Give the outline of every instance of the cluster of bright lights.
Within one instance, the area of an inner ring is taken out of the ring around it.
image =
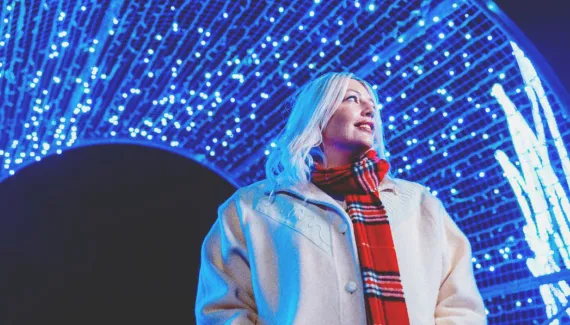
[[[566,179],[566,184],[570,184],[570,159],[548,98],[537,73],[530,61],[513,42],[514,53],[526,85],[525,90],[532,105],[532,116],[536,131],[532,129],[506,94],[501,84],[495,84],[491,92],[497,99],[505,113],[520,168],[513,164],[503,150],[497,150],[495,155],[512,187],[524,216],[526,223],[523,227],[525,239],[535,256],[526,259],[530,272],[537,278],[558,273],[564,270],[570,270],[570,205],[568,188],[561,185],[551,161],[542,115],[543,112],[557,155],[557,162],[561,163],[563,173]],[[565,278],[561,277],[558,281],[546,281],[540,285],[540,292],[546,307],[547,317],[552,320],[549,324],[558,325],[562,317],[570,315],[570,286]]]
[[[561,151],[570,140],[570,123],[563,115],[564,110],[546,83],[538,87],[525,74],[531,71],[528,65],[519,69],[520,53],[511,47],[508,35],[490,20],[488,8],[469,1],[356,1],[344,2],[315,0],[311,2],[293,1],[288,5],[256,2],[191,1],[107,2],[54,1],[29,3],[18,1],[2,4],[0,24],[0,179],[48,155],[61,153],[67,148],[86,144],[137,142],[172,150],[222,172],[235,184],[244,185],[264,177],[263,159],[276,148],[274,139],[285,123],[288,98],[300,85],[327,71],[351,71],[371,83],[380,96],[378,107],[383,118],[389,158],[395,175],[426,184],[443,202],[472,243],[474,272],[486,303],[490,324],[517,324],[538,320],[553,320],[565,311],[568,286],[562,282],[568,268],[568,218],[567,201],[569,178],[568,156]],[[552,141],[538,127],[537,102],[543,108]],[[517,149],[521,141],[536,144],[529,153]],[[538,175],[532,179],[523,170],[531,165]],[[553,150],[561,154],[546,165],[545,160]],[[530,184],[534,179],[535,193],[516,184]],[[532,119],[536,130],[524,125]],[[534,143],[528,132],[537,135]]]

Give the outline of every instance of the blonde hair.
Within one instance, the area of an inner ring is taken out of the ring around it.
[[[342,72],[332,72],[323,75],[301,87],[290,99],[291,113],[285,126],[275,141],[276,147],[269,156],[265,166],[267,179],[275,186],[279,185],[288,185],[307,184],[310,180],[310,173],[316,158],[324,162],[324,155],[320,147],[322,140],[322,133],[331,118],[342,102],[348,88],[349,81],[353,79],[362,83],[368,91],[376,108],[378,104],[377,94],[367,82],[356,77],[352,73]],[[380,157],[385,159],[385,149],[380,114],[374,114],[375,130],[373,149],[375,149]]]

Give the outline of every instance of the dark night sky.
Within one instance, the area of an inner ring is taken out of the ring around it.
[[[74,149],[29,166],[0,184],[0,311],[0,324],[158,324],[194,324],[193,311],[201,243],[215,217],[217,208],[235,189],[214,172],[186,158],[156,149],[131,145],[106,145]],[[570,56],[570,6],[561,0],[497,0],[499,5],[533,42],[566,87],[570,90],[570,66],[566,62]]]
[[[497,5],[508,15],[522,31],[527,38],[532,42],[565,87],[567,92],[570,93],[570,2],[566,0],[496,0]]]

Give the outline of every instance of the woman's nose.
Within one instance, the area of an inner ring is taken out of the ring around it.
[[[373,103],[366,101],[364,101],[363,104],[363,115],[369,117],[373,117],[374,115],[374,107]]]

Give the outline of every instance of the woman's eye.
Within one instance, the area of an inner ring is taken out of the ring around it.
[[[356,96],[352,95],[352,96],[345,97],[347,98],[344,100],[349,101],[357,102],[358,100]]]

